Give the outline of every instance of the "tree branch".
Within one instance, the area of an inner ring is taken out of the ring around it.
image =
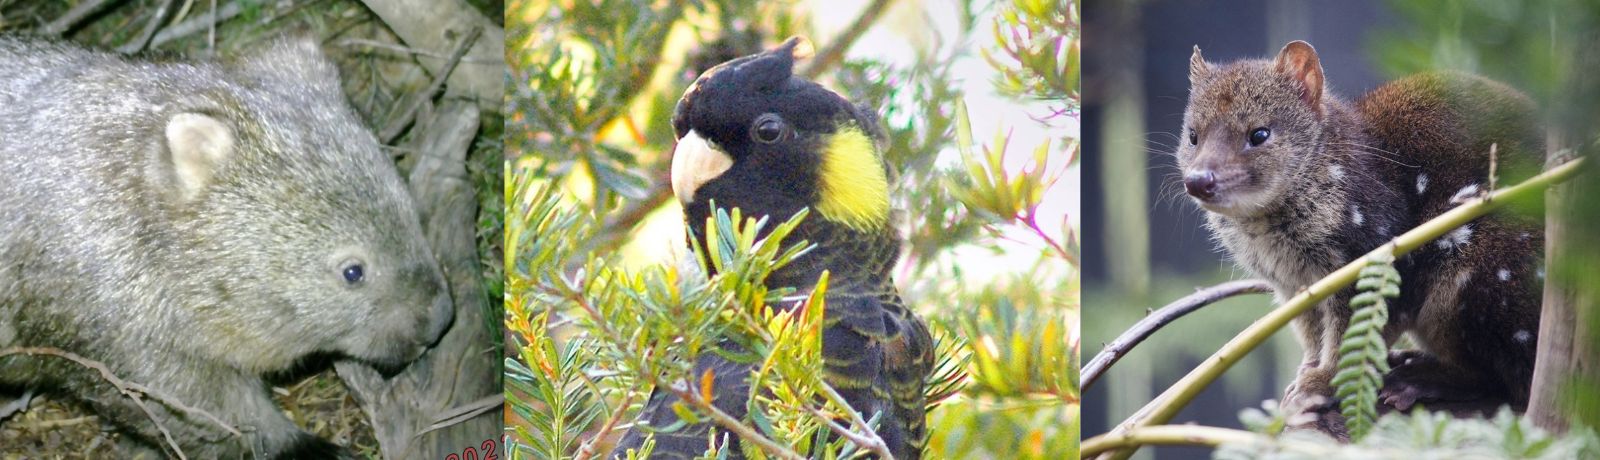
[[[1186,315],[1211,304],[1231,297],[1246,294],[1271,292],[1271,286],[1263,280],[1251,279],[1227,282],[1198,290],[1151,313],[1131,327],[1107,345],[1084,366],[1081,388],[1086,392],[1109,367],[1118,361],[1129,351],[1164,326]]]
[[[850,406],[848,402],[828,383],[818,381],[819,392],[830,401],[846,410],[848,417],[853,425],[860,427],[864,434],[849,433],[844,435],[850,440],[866,449],[878,453],[880,460],[890,460],[894,459],[883,440],[861,416],[858,410]],[[831,420],[823,419],[831,425]]]
[[[724,428],[737,435],[743,440],[754,444],[769,454],[787,460],[807,460],[802,456],[787,447],[781,445],[757,432],[737,419],[722,411],[713,404],[701,398],[698,391],[690,391],[687,386],[679,386],[670,384],[666,382],[658,382],[658,386],[666,388],[678,396],[680,400],[688,402],[708,416],[715,424]],[[729,446],[723,445],[724,450]]]
[[[1306,288],[1280,306],[1248,327],[1201,364],[1155,399],[1113,429],[1109,435],[1123,435],[1134,429],[1168,422],[1206,387],[1242,357],[1312,306],[1355,281],[1361,269],[1373,254],[1369,253],[1349,263]],[[1580,158],[1551,169],[1520,184],[1469,200],[1387,243],[1395,256],[1403,255],[1517,198],[1543,192],[1545,188],[1568,179],[1579,172],[1584,160]],[[1133,454],[1137,446],[1103,453],[1101,458],[1125,459]]]
[[[810,63],[800,74],[808,80],[813,80],[842,61],[845,53],[879,18],[890,4],[891,0],[874,0],[861,13],[858,17],[830,42],[828,46],[817,53]]]
[[[1225,444],[1236,444],[1266,442],[1272,442],[1269,438],[1250,431],[1194,425],[1164,425],[1135,428],[1126,432],[1106,434],[1085,440],[1082,445],[1081,458],[1087,458],[1117,449],[1147,445],[1169,445],[1215,447]]]
[[[161,434],[174,454],[181,459],[187,458],[171,434],[139,395],[147,395],[161,403],[189,414],[201,416],[211,421],[233,436],[240,437],[242,433],[209,412],[187,405],[177,399],[167,396],[141,384],[124,380],[118,377],[104,364],[64,350],[46,347],[12,347],[0,349],[0,357],[16,354],[33,355],[47,355],[66,359],[96,372],[106,381],[135,403],[146,415]]]

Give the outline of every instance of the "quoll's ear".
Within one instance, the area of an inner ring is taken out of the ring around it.
[[[1321,115],[1320,100],[1324,86],[1324,74],[1317,54],[1313,47],[1304,41],[1295,40],[1289,43],[1281,50],[1274,63],[1275,70],[1290,77],[1302,86],[1302,100],[1310,106],[1319,116]]]
[[[1191,85],[1198,83],[1210,70],[1202,55],[1201,50],[1198,45],[1194,45],[1193,52],[1190,62],[1190,79]]]
[[[170,191],[186,200],[191,199],[212,182],[215,171],[234,153],[236,140],[231,128],[222,121],[209,115],[185,112],[173,115],[168,121],[165,131],[166,155],[156,161],[155,168],[165,170],[167,178],[171,176]]]

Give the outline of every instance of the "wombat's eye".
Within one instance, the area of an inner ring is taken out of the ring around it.
[[[1268,140],[1271,135],[1271,130],[1268,128],[1263,127],[1255,129],[1250,133],[1248,141],[1250,146],[1254,147],[1260,145]]]
[[[781,139],[787,127],[782,118],[775,114],[765,114],[757,118],[751,129],[751,138],[761,143],[770,144],[775,143]]]
[[[1190,146],[1197,145],[1198,136],[1196,131],[1192,128],[1190,128],[1188,138]]]
[[[342,269],[342,275],[347,284],[356,284],[360,282],[364,279],[364,266],[358,262],[349,262]]]

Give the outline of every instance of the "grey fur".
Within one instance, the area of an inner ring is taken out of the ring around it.
[[[310,39],[281,39],[252,54],[225,61],[188,62],[170,59],[133,59],[63,44],[0,36],[0,332],[0,346],[56,347],[105,363],[114,373],[221,417],[247,434],[236,440],[212,423],[154,402],[149,403],[190,458],[275,457],[331,445],[298,429],[271,400],[262,375],[289,370],[312,354],[346,356],[391,369],[411,362],[442,335],[453,315],[441,271],[424,239],[416,208],[391,160],[347,105],[335,68]],[[162,445],[156,426],[127,398],[90,371],[58,358],[15,355],[0,359],[0,387],[47,389],[69,394],[147,444]],[[343,271],[358,259],[365,279],[348,284]]]

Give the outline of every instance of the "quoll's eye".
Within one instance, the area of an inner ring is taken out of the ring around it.
[[[1190,128],[1188,138],[1190,146],[1197,145],[1198,136],[1196,131],[1192,128]]]
[[[342,275],[347,284],[357,284],[364,280],[364,265],[358,261],[352,261],[345,264],[341,270]]]
[[[1254,147],[1262,144],[1268,140],[1271,136],[1271,130],[1268,128],[1263,127],[1254,129],[1250,134],[1248,141],[1250,146]]]
[[[787,127],[782,118],[775,114],[765,114],[757,118],[757,119],[752,127],[751,132],[752,139],[762,143],[769,144],[775,143],[782,139]]]

